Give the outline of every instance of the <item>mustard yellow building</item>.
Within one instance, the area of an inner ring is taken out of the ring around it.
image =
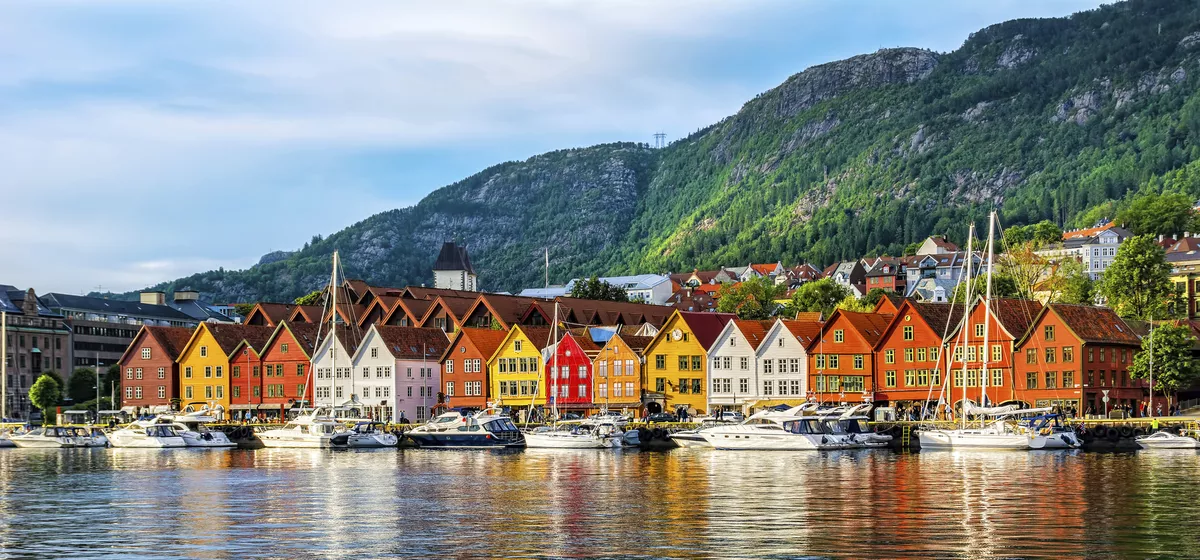
[[[253,326],[230,324],[201,323],[196,329],[176,361],[178,365],[181,407],[192,405],[196,410],[207,404],[211,409],[230,410],[230,355],[241,342],[246,341],[252,348],[259,349],[275,328],[264,326]]]
[[[508,406],[519,410],[546,405],[545,384],[545,364],[542,351],[548,344],[553,332],[551,328],[542,326],[534,327],[517,325],[512,327],[503,341],[488,361],[490,388],[493,403],[499,406]]]
[[[706,413],[708,406],[707,352],[728,322],[737,317],[733,314],[675,311],[643,351],[645,378],[648,386],[645,390],[664,395],[665,411],[676,413],[685,409],[690,415]]]

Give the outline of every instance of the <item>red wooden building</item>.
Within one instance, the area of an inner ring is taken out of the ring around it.
[[[270,416],[281,415],[284,408],[299,405],[298,401],[312,402],[312,372],[310,371],[312,356],[317,340],[319,324],[283,321],[262,347],[261,356],[262,373],[260,389],[262,409],[268,410]]]
[[[1040,302],[1029,300],[994,298],[991,302],[990,322],[985,320],[987,310],[981,299],[974,304],[963,330],[956,331],[946,340],[952,361],[949,370],[951,395],[946,398],[947,402],[957,403],[964,397],[964,382],[967,398],[979,404],[986,388],[987,402],[994,404],[1020,400],[1017,393],[1019,386],[1013,360],[1015,343],[1023,336],[1043,307]],[[986,322],[987,348],[983,347]],[[965,359],[967,371],[964,376],[963,365]]]
[[[1128,406],[1131,411],[1140,411],[1140,404],[1148,394],[1146,382],[1129,378],[1128,370],[1141,346],[1141,340],[1128,324],[1108,308],[1082,305],[1050,304],[1035,318],[1028,332],[1017,344],[1018,381],[1018,399],[1036,407],[1057,405],[1066,408],[1074,408],[1079,413],[1102,414],[1118,406]],[[1109,403],[1102,401],[1106,391]]]
[[[565,333],[552,348],[553,353],[547,360],[545,367],[545,389],[547,397],[554,396],[557,407],[560,411],[573,410],[580,411],[590,409],[593,401],[592,394],[593,361],[602,349],[583,331]]]
[[[876,345],[875,401],[882,406],[907,406],[918,403],[922,406],[928,399],[937,402],[946,370],[946,364],[941,362],[945,333],[956,331],[963,314],[963,306],[946,303],[919,303],[905,298],[898,307],[895,316]]]
[[[119,362],[122,373],[123,405],[136,407],[140,410],[163,411],[178,402],[179,392],[178,366],[175,361],[190,339],[193,329],[186,327],[143,326],[128,346]]]
[[[446,396],[447,406],[454,408],[460,407],[482,409],[492,397],[489,390],[490,384],[488,377],[488,360],[505,340],[508,331],[476,328],[461,328],[452,338],[448,347],[439,360],[441,366],[443,391]]]
[[[874,349],[894,315],[856,312],[837,309],[822,327],[820,335],[807,346],[810,396],[821,402],[862,402],[863,398],[874,399],[870,393],[876,390],[874,380],[876,367]]]

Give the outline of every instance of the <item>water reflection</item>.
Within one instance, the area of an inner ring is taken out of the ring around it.
[[[1200,545],[1190,526],[1200,509],[1192,497],[1200,477],[1200,456],[1191,451],[1129,454],[941,452],[909,455],[870,451],[788,453],[681,450],[664,453],[589,450],[337,452],[281,449],[223,452],[189,450],[89,449],[49,450],[0,450],[0,552],[45,557],[104,557],[119,555],[174,557],[384,556],[537,557],[590,556],[635,557],[876,557],[885,556],[992,557],[1037,556],[1133,557],[1186,555]]]

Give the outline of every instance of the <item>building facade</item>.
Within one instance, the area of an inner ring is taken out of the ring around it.
[[[658,408],[655,412],[662,412],[662,403],[645,393],[645,364],[641,353],[654,337],[619,334],[615,333],[605,344],[597,355],[593,363],[594,399],[594,407],[599,410],[621,410],[624,414],[655,401]]]
[[[862,313],[837,309],[822,327],[818,337],[808,345],[810,380],[810,398],[823,403],[855,403],[873,400],[875,363],[874,347],[893,318],[892,314]]]
[[[0,377],[4,384],[3,410],[0,417],[18,420],[28,420],[41,413],[32,406],[28,396],[29,388],[44,371],[57,371],[65,381],[73,370],[70,349],[70,329],[64,317],[41,304],[33,289],[21,291],[10,285],[0,285],[0,314],[3,314],[4,332],[0,339],[4,355],[0,360],[5,372]]]
[[[179,380],[177,359],[191,337],[193,329],[185,327],[169,327],[143,326],[118,362],[122,375],[121,387],[123,392],[122,407],[136,414],[147,412],[157,413],[166,411],[179,404]]]
[[[819,336],[821,325],[820,321],[802,320],[776,320],[764,336],[763,342],[759,344],[755,355],[758,362],[759,381],[750,387],[760,387],[761,392],[746,412],[753,412],[771,406],[780,405],[797,406],[805,401],[809,392],[808,379],[808,357],[806,348]],[[771,394],[765,394],[769,388]]]
[[[435,288],[457,290],[474,292],[479,290],[477,275],[472,267],[466,247],[460,246],[453,242],[447,241],[443,245],[433,267]]]
[[[238,384],[244,379],[250,390],[249,400],[259,403],[256,409],[271,417],[284,417],[288,408],[306,406],[313,401],[313,371],[312,367],[319,326],[314,324],[281,321],[267,340],[258,347],[260,355],[261,376],[254,376],[253,364],[249,372],[240,370],[236,371],[232,381]],[[233,387],[234,398],[242,398],[241,389]],[[349,359],[343,364],[350,366]],[[241,377],[248,372],[249,377]]]
[[[593,361],[600,351],[600,347],[586,334],[567,332],[554,344],[547,347],[548,354],[545,358],[545,389],[548,402],[554,404],[560,411],[573,411],[582,412],[592,408],[593,398]]]
[[[444,402],[438,395],[441,388],[441,365],[438,358],[446,353],[448,342],[444,333],[439,329],[375,325],[368,330],[354,357],[354,367],[360,383],[358,391],[371,417],[378,420],[395,422],[427,420],[436,407]]]
[[[942,360],[945,347],[943,336],[949,332],[957,332],[963,313],[962,304],[938,303],[921,303],[905,299],[896,310],[894,319],[885,330],[875,349],[877,366],[874,399],[881,406],[924,406],[929,399],[936,403],[939,398],[946,367]]]
[[[548,345],[552,330],[546,327],[537,327],[516,325],[509,330],[505,338],[488,362],[489,376],[492,385],[491,389],[494,401],[497,405],[510,407],[523,415],[523,419],[527,419],[532,410],[543,408],[546,404],[545,393],[542,387],[545,366],[543,350]]]
[[[652,384],[654,392],[663,395],[664,411],[686,415],[704,414],[708,407],[708,351],[728,322],[735,319],[736,315],[719,313],[675,311],[667,320],[662,328],[643,352],[647,373],[647,381]]]
[[[475,328],[461,328],[452,338],[445,353],[439,359],[442,373],[443,389],[448,406],[460,408],[481,409],[487,406],[493,395],[489,378],[488,360],[497,350],[507,337],[507,331]]]
[[[745,411],[749,405],[755,403],[764,390],[757,382],[758,361],[756,351],[765,338],[767,330],[773,325],[770,321],[731,320],[727,323],[708,351],[709,395],[707,408],[711,413],[720,410]],[[770,381],[773,395],[774,379]]]

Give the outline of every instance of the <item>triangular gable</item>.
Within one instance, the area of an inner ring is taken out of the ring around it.
[[[149,336],[149,331],[148,333],[147,328],[144,324],[139,330],[132,341],[129,344],[117,362],[124,363],[129,354],[136,348],[140,347],[139,341],[143,340],[144,337]],[[0,341],[0,343],[4,343],[4,341]]]
[[[180,352],[178,357],[175,359],[176,363],[180,363],[184,356],[188,355],[198,339],[202,336],[202,333],[207,332],[209,328],[209,323],[201,322],[193,332],[187,343]]]

